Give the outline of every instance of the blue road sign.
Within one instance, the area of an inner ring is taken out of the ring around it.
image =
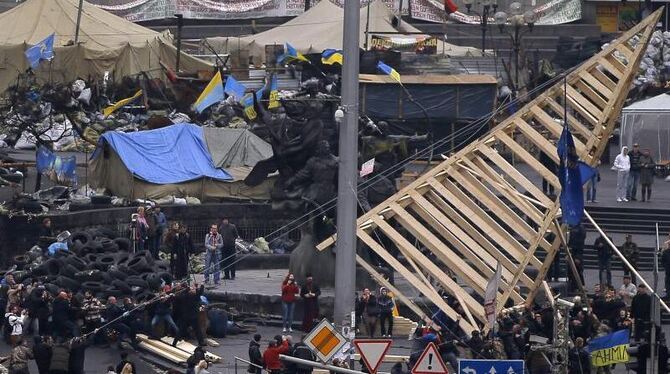
[[[458,362],[459,367],[457,372],[460,374],[524,374],[524,360],[491,360],[469,359],[459,359]]]

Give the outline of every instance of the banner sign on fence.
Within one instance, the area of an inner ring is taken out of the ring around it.
[[[372,35],[370,42],[370,49],[378,51],[387,51],[392,50],[404,52],[414,52],[418,54],[436,54],[437,50],[438,39],[436,37],[416,36],[390,36]]]

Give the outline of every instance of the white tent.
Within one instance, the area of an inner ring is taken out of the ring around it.
[[[639,143],[641,149],[649,148],[655,160],[670,160],[670,94],[665,93],[648,99],[634,103],[626,107],[622,111],[620,146],[626,145],[630,148],[634,143]]]
[[[204,39],[219,53],[226,53],[236,56],[241,55],[240,51],[247,51],[249,56],[253,57],[256,63],[265,62],[265,45],[282,45],[289,42],[300,53],[319,53],[326,49],[331,48],[341,49],[343,38],[343,25],[344,13],[342,8],[329,1],[321,1],[315,6],[301,15],[281,25],[261,33],[240,37],[216,37]],[[414,36],[421,31],[405,22],[397,29],[392,25],[393,13],[381,0],[377,0],[370,3],[369,16],[366,8],[361,9],[360,22],[360,47],[365,45],[365,25],[368,24],[369,36],[375,33],[408,33]],[[475,48],[459,46],[439,41],[437,48],[437,53],[452,56],[481,56],[481,51]]]

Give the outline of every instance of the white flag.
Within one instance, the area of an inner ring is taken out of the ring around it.
[[[499,287],[501,276],[501,265],[498,260],[496,271],[493,278],[491,279],[487,285],[485,296],[484,306],[487,319],[490,328],[493,329],[495,323],[496,317],[497,295]]]
[[[372,158],[364,163],[361,167],[360,173],[360,177],[364,177],[372,173],[374,169],[375,159],[376,158]]]

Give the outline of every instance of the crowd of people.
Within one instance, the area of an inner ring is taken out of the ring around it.
[[[641,187],[641,202],[650,201],[656,165],[651,154],[649,149],[640,150],[639,144],[635,143],[631,152],[627,146],[623,146],[620,154],[616,156],[612,167],[617,173],[617,180],[616,197],[618,202],[636,201],[638,185]]]

